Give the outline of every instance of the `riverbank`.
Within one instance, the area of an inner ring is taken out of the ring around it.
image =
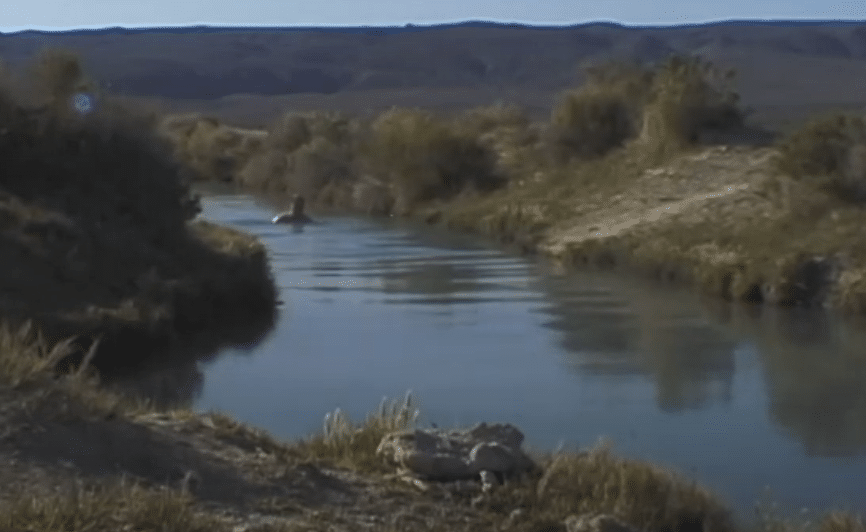
[[[2,421],[4,429],[0,443],[0,479],[8,488],[0,496],[0,525],[11,530],[113,530],[121,528],[172,530],[534,530],[593,530],[565,525],[571,515],[611,514],[633,530],[735,531],[730,515],[710,493],[677,475],[649,465],[615,458],[602,446],[587,452],[529,453],[541,467],[536,473],[485,489],[478,480],[454,482],[407,482],[376,453],[381,439],[390,431],[414,426],[410,398],[401,403],[385,403],[363,422],[355,425],[336,412],[328,417],[326,431],[295,442],[282,442],[220,414],[199,414],[184,410],[159,411],[104,390],[87,370],[58,379],[46,364],[44,354],[52,346],[33,338],[31,331],[0,330]]]
[[[248,235],[194,219],[198,209],[197,200],[189,194],[187,179],[165,144],[154,133],[152,118],[141,112],[120,107],[109,98],[98,101],[86,92],[77,93],[82,112],[72,106],[75,85],[84,79],[75,57],[61,52],[47,52],[37,62],[45,72],[62,73],[70,77],[43,94],[43,105],[36,107],[31,99],[40,94],[39,76],[30,81],[30,92],[4,82],[0,96],[0,157],[3,161],[4,179],[0,186],[0,267],[4,273],[0,283],[0,313],[9,324],[19,325],[29,320],[53,342],[76,334],[66,357],[57,361],[60,371],[78,365],[90,351],[89,363],[106,371],[132,367],[170,349],[176,339],[204,333],[222,342],[251,342],[274,318],[276,294],[263,246]],[[249,334],[238,334],[241,324],[251,328]]]
[[[541,252],[567,264],[627,268],[686,283],[729,300],[778,305],[820,306],[851,313],[866,312],[866,261],[860,228],[866,220],[862,206],[866,187],[866,128],[863,117],[838,115],[818,118],[782,135],[747,124],[734,93],[712,66],[692,59],[675,58],[651,70],[620,64],[588,68],[586,85],[563,93],[548,123],[533,122],[518,108],[503,106],[473,110],[446,118],[416,109],[393,109],[369,120],[332,113],[285,114],[266,131],[238,129],[201,116],[168,117],[159,128],[175,147],[175,154],[196,170],[199,179],[225,181],[272,194],[300,193],[314,204],[374,214],[415,216],[456,229],[481,232],[530,252]]]
[[[594,448],[541,453],[526,449],[540,467],[536,472],[485,489],[479,480],[447,482],[405,480],[376,450],[387,432],[413,426],[415,417],[409,395],[404,402],[385,402],[361,423],[352,423],[338,412],[327,415],[323,432],[288,443],[217,413],[196,413],[182,409],[158,410],[106,391],[89,371],[58,378],[44,362],[51,345],[34,339],[32,332],[0,331],[0,405],[0,420],[4,428],[0,442],[0,480],[9,488],[0,493],[0,526],[12,530],[112,530],[127,528],[146,530],[275,531],[298,530],[433,530],[596,531],[602,525],[578,524],[579,516],[614,515],[620,531],[714,531],[861,531],[863,526],[853,517],[837,513],[821,516],[810,525],[782,519],[768,505],[753,523],[736,523],[721,500],[683,476],[642,462],[618,459],[601,443]]]

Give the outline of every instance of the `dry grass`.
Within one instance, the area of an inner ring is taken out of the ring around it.
[[[11,500],[0,507],[0,527],[12,530],[62,531],[66,532],[135,530],[172,531],[182,532],[230,530],[223,522],[215,517],[193,510],[191,496],[175,490],[145,488],[131,481],[121,478],[117,480],[104,480],[87,484],[81,481],[67,489],[61,489],[54,493],[16,493]]]
[[[145,399],[128,397],[99,388],[99,379],[90,364],[100,341],[94,342],[84,354],[82,362],[74,368],[68,368],[58,375],[58,366],[61,361],[82,348],[76,344],[79,338],[74,336],[52,344],[46,339],[45,335],[34,326],[32,321],[28,321],[23,325],[15,329],[6,322],[0,324],[0,386],[6,386],[18,391],[18,400],[29,410],[46,407],[62,414],[87,417],[108,415],[126,417],[152,411],[154,406]]]
[[[348,466],[360,471],[381,473],[386,471],[380,458],[375,453],[384,435],[393,431],[414,428],[419,411],[412,411],[412,399],[410,390],[406,395],[402,405],[383,397],[376,415],[370,415],[357,426],[339,409],[325,415],[322,434],[299,442],[298,447],[301,452],[312,458],[331,461],[340,466]]]
[[[594,448],[580,453],[559,453],[548,457],[543,466],[544,471],[540,478],[529,481],[527,486],[504,491],[500,504],[509,497],[520,497],[529,518],[560,521],[573,514],[611,514],[640,530],[681,532],[696,531],[733,531],[734,525],[730,513],[711,492],[680,476],[662,468],[641,462],[626,460],[613,456],[607,444],[600,444]]]

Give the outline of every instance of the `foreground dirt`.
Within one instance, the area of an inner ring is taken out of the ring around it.
[[[121,475],[155,489],[166,487],[193,495],[195,510],[220,518],[228,531],[300,529],[305,530],[381,530],[388,527],[404,530],[429,530],[429,521],[448,530],[490,529],[490,519],[467,504],[455,503],[480,493],[480,486],[470,482],[454,488],[423,491],[389,476],[364,475],[349,470],[305,460],[289,446],[276,443],[261,432],[240,426],[224,417],[186,413],[144,413],[130,416],[116,415],[101,416],[72,407],[61,396],[49,397],[44,390],[23,391],[0,387],[0,485],[0,503],[9,503],[18,495],[28,493],[56,494],[74,490],[78,485]]]

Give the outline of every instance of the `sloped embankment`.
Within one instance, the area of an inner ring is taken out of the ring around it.
[[[599,186],[585,185],[594,166],[588,164],[565,177],[542,177],[536,182],[514,183],[507,189],[482,198],[473,198],[428,210],[424,215],[443,220],[451,227],[481,231],[518,244],[528,251],[538,251],[563,264],[632,268],[668,280],[680,280],[727,299],[787,305],[795,304],[818,305],[853,312],[866,311],[866,257],[860,252],[864,243],[859,229],[866,220],[863,210],[774,170],[775,148],[714,146],[693,149],[650,169],[627,163],[628,152],[619,152],[595,164],[620,166],[616,181]]]

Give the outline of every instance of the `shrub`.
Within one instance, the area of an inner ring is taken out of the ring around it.
[[[29,76],[40,96],[47,98],[54,111],[61,115],[67,114],[69,108],[68,102],[74,93],[81,91],[90,91],[95,89],[95,84],[85,76],[79,57],[72,52],[66,50],[53,48],[44,48],[38,54],[29,68]]]
[[[312,137],[306,118],[304,116],[296,114],[286,114],[276,121],[268,130],[267,145],[271,148],[291,152],[310,141]]]
[[[625,100],[622,94],[609,91],[602,87],[590,86],[579,90],[567,92],[561,96],[558,105],[553,109],[551,132],[557,145],[567,150],[560,155],[577,155],[583,157],[592,157],[601,155],[623,144],[626,139],[634,135],[635,129],[634,111],[631,104]]]
[[[711,63],[696,57],[686,57],[673,56],[660,66],[653,75],[650,99],[644,110],[644,122],[640,137],[643,142],[657,148],[668,146],[682,146],[697,142],[702,131],[709,129],[723,130],[743,126],[744,114],[738,107],[739,95],[731,89],[730,83],[734,76],[734,71],[721,72]]]
[[[309,198],[317,198],[329,184],[346,181],[353,173],[354,148],[356,123],[339,113],[315,113],[295,114],[291,113],[283,116],[270,127],[263,149],[245,159],[237,178],[245,185],[276,191],[290,191],[299,193]]]
[[[129,109],[122,113],[110,100],[103,101],[89,113],[69,113],[68,99],[56,100],[53,105],[34,111],[23,106],[20,101],[10,97],[0,100],[0,118],[8,134],[0,136],[0,159],[4,160],[4,172],[0,180],[0,187],[26,202],[37,202],[47,207],[61,210],[87,227],[101,227],[108,221],[146,232],[148,240],[175,235],[178,227],[197,212],[197,204],[191,199],[169,145],[154,134],[152,116]],[[59,98],[73,90],[80,89],[85,78],[73,53],[51,50],[40,55],[30,70],[32,83],[47,83],[41,89]]]
[[[793,131],[777,143],[779,154],[775,160],[775,166],[779,171],[796,179],[810,180],[819,187],[841,198],[862,201],[866,200],[866,120],[860,116],[840,114],[833,114],[811,120],[799,129]]]
[[[288,188],[305,196],[312,198],[316,197],[325,186],[333,182],[343,182],[348,180],[352,173],[351,162],[351,154],[346,146],[340,146],[322,137],[316,137],[310,142],[295,150],[289,157],[290,170],[287,176],[288,180]]]
[[[581,157],[593,157],[601,155],[623,144],[625,140],[637,133],[640,116],[640,110],[647,100],[652,80],[652,72],[632,63],[614,61],[586,67],[584,71],[585,82],[582,87],[562,93],[558,103],[552,110],[550,134],[555,153],[560,158],[567,158],[574,155]]]
[[[362,148],[364,163],[372,173],[395,185],[404,207],[408,207],[417,202],[435,198],[452,196],[468,186],[483,190],[490,190],[500,185],[504,181],[496,174],[493,154],[473,137],[460,134],[447,126],[444,122],[423,111],[394,108],[382,114],[373,122],[368,140]]]
[[[238,173],[237,178],[242,185],[262,190],[267,190],[275,192],[282,192],[286,190],[288,170],[288,157],[284,152],[273,149],[267,149],[252,156]]]

